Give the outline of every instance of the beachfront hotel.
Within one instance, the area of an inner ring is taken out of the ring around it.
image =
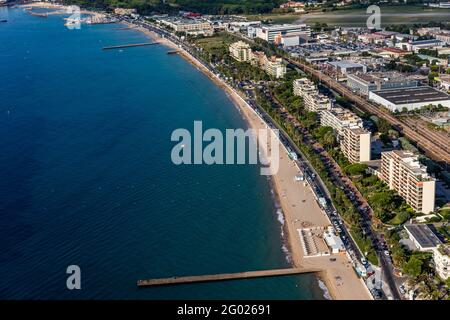
[[[435,179],[429,176],[424,165],[420,164],[418,160],[418,156],[409,151],[399,150],[395,150],[387,152],[382,152],[381,169],[380,178],[387,183],[390,189],[396,190],[415,211],[425,213],[429,213],[434,211],[435,195]]]
[[[331,109],[332,105],[330,99],[324,95],[318,92],[317,86],[313,82],[306,78],[302,78],[294,80],[293,85],[293,90],[294,94],[303,98],[305,109],[311,112],[321,112],[325,110]]]
[[[233,43],[229,46],[229,50],[231,57],[240,62],[249,62],[252,58],[252,52],[250,46],[246,43],[242,41],[238,41]]]

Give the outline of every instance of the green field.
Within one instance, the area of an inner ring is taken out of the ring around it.
[[[301,18],[300,14],[287,13],[285,14],[266,14],[250,15],[246,15],[247,19],[251,20],[268,21],[275,23],[292,23]]]

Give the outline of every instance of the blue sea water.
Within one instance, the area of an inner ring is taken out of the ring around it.
[[[0,299],[312,299],[321,299],[323,295],[314,277],[308,275],[138,289],[135,282],[139,279],[171,276],[231,272],[288,267],[278,217],[267,178],[259,175],[259,167],[250,165],[208,166],[174,166],[170,159],[172,131],[177,128],[193,128],[193,120],[202,120],[204,128],[247,128],[244,120],[227,96],[204,75],[180,57],[166,54],[169,48],[157,46],[101,51],[102,46],[146,41],[145,35],[133,30],[117,30],[121,25],[82,26],[82,30],[67,30],[61,16],[34,17],[19,9],[0,8],[0,19],[9,19],[0,26]],[[66,285],[66,267],[77,264],[81,269],[81,290],[67,290]]]

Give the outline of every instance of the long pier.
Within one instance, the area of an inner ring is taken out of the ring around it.
[[[156,45],[160,43],[158,42],[151,42],[147,43],[143,43],[131,44],[121,45],[113,46],[103,47],[102,50],[108,50],[124,48],[135,47],[145,46]]]
[[[29,14],[33,16],[39,17],[46,18],[48,17],[48,13],[40,13],[34,12],[30,10],[31,11],[28,11]]]
[[[154,279],[142,280],[137,281],[137,286],[142,287],[170,285],[194,283],[218,281],[244,279],[268,277],[282,276],[302,274],[319,272],[321,270],[309,268],[289,268],[287,269],[277,269],[252,271],[233,273],[229,273],[208,275],[190,276],[174,277]]]

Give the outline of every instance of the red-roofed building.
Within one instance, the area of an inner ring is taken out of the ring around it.
[[[410,53],[407,51],[396,48],[385,47],[387,48],[382,48],[378,53],[379,55],[384,56],[388,56],[392,58],[398,58],[406,55]]]

